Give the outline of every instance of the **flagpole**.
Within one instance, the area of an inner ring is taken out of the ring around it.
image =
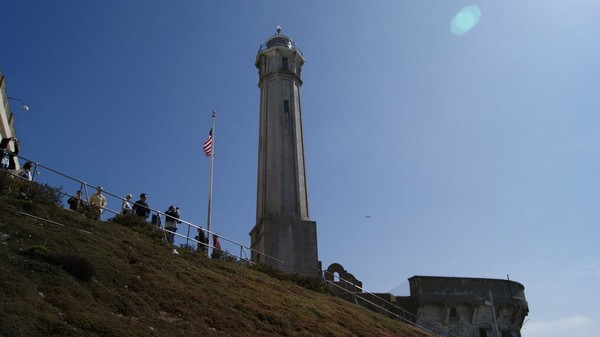
[[[210,244],[211,223],[212,201],[212,194],[213,172],[214,159],[215,131],[215,110],[212,113],[212,124],[211,128],[212,136],[212,142],[211,149],[209,177],[208,194],[208,201],[207,224],[207,234],[209,237],[209,242]],[[209,258],[210,256],[210,246],[207,246],[207,252]]]

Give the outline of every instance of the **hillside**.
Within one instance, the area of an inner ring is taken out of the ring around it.
[[[180,249],[178,256],[172,253],[173,247],[160,242],[157,233],[150,225],[132,223],[124,225],[118,223],[93,221],[80,214],[68,210],[0,196],[0,336],[330,336],[393,336],[412,337],[429,335],[409,325],[390,319],[328,294],[303,288],[276,275],[227,261],[209,259],[190,250]],[[23,215],[23,212],[54,221],[56,224]]]

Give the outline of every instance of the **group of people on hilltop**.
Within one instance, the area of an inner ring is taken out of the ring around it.
[[[132,204],[131,202],[132,194],[127,194],[123,200],[121,207],[121,214],[126,215],[134,214],[147,220],[151,213],[151,211],[146,201],[147,197],[146,193],[140,194],[140,199]],[[179,219],[180,215],[180,207],[170,206],[168,210],[164,212],[165,216],[165,224],[164,228],[167,230],[166,234],[168,242],[173,243],[174,241],[174,235],[172,232],[177,232],[177,224],[182,223]]]
[[[16,137],[1,138],[0,145],[0,169],[3,169],[16,171],[15,175],[29,181],[33,181],[33,173],[36,164],[28,160],[18,171],[18,155],[20,148],[20,143]],[[95,193],[87,201],[82,195],[82,190],[77,190],[67,201],[70,209],[86,213],[93,219],[100,220],[105,208],[107,207],[107,202],[106,198],[103,194],[103,186],[98,186]],[[146,193],[141,193],[138,201],[131,203],[132,194],[127,194],[122,202],[121,209],[121,214],[126,215],[134,214],[147,220],[151,213],[150,207],[146,201],[147,197]],[[174,244],[174,237],[180,223],[180,208],[175,206],[170,206],[165,212],[165,223],[164,227],[167,241]],[[206,252],[209,243],[209,239],[201,228],[198,228],[198,235],[194,238],[199,241],[198,248],[200,250]],[[215,249],[221,250],[217,235],[213,235],[213,240],[215,243]]]
[[[16,137],[8,137],[6,138],[2,138],[0,142],[0,168],[8,170],[16,170],[18,162],[18,155],[20,147],[20,143]],[[28,161],[15,173],[19,177],[31,181],[33,180],[33,174],[34,162]],[[10,150],[12,143],[12,151]]]
[[[131,202],[132,194],[127,194],[123,200],[121,207],[121,214],[126,215],[135,214],[146,219],[148,218],[151,212],[149,207],[146,201],[147,197],[146,193],[142,193],[139,200],[132,204]]]
[[[106,199],[102,193],[103,189],[100,185],[89,199],[87,205],[82,197],[80,190],[76,191],[75,195],[68,199],[69,208],[73,210],[88,210],[88,204],[91,217],[96,220],[99,220],[107,204]],[[151,213],[150,207],[146,201],[147,197],[147,193],[141,193],[138,201],[134,202],[131,201],[132,195],[128,193],[124,198],[121,205],[121,215],[136,215],[147,220]],[[177,230],[180,223],[180,208],[175,206],[169,206],[168,210],[164,211],[165,217],[165,223],[164,228],[166,231],[166,238],[169,243],[174,243],[174,234]],[[204,237],[204,232],[200,231]]]
[[[87,202],[83,199],[81,190],[76,191],[74,195],[70,197],[67,201],[68,205],[71,210],[80,211],[80,212],[89,211],[90,217],[96,220],[99,220],[107,204],[106,198],[102,194],[103,188],[102,186],[98,186],[95,193],[91,196]]]
[[[103,190],[103,186],[98,186],[95,193],[90,197],[88,202],[85,201],[81,194],[81,190],[76,191],[75,195],[71,196],[67,201],[71,210],[81,211],[89,209],[93,219],[99,220],[103,212],[107,205],[106,197],[102,194]],[[122,203],[121,208],[121,214],[126,215],[135,214],[146,219],[148,218],[151,212],[147,202],[146,203],[147,194],[142,193],[139,200],[132,204],[131,201],[132,194],[127,194]]]

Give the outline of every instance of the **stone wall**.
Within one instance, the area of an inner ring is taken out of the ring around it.
[[[525,299],[523,284],[508,280],[474,278],[437,277],[415,276],[409,279],[411,292],[411,296],[415,302],[417,309],[416,315],[418,316],[416,323],[425,327],[434,324],[448,331],[451,335],[469,337],[491,336],[494,325],[494,313],[499,328],[503,336],[518,337],[524,320],[528,313],[528,305]]]
[[[520,283],[508,280],[479,278],[414,276],[409,279],[410,287],[410,296],[397,296],[387,293],[376,294],[362,292],[362,288],[353,285],[362,283],[336,263],[327,268],[330,274],[338,273],[339,280],[328,279],[326,274],[326,280],[333,283],[335,287],[330,288],[344,298],[391,317],[408,320],[440,336],[479,337],[496,337],[494,330],[494,313],[500,337],[521,337],[520,330],[529,311],[523,287]]]

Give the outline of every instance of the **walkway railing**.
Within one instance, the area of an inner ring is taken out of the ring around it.
[[[260,45],[259,48],[258,53],[259,53],[267,49],[278,46],[284,47],[290,49],[296,50],[300,55],[304,55],[303,54],[299,48],[298,48],[294,42],[285,37],[274,37],[276,38],[271,38],[269,41],[265,43]]]
[[[270,256],[229,238],[219,235],[217,232],[209,231],[191,222],[184,219],[179,219],[181,233],[167,230],[164,226],[166,217],[165,213],[149,207],[148,208],[156,221],[150,222],[155,224],[157,228],[178,238],[184,247],[189,247],[194,249],[193,245],[210,256],[219,256],[225,258],[231,258],[253,264],[251,257],[252,253],[258,254],[271,261],[283,265],[284,262],[274,257]],[[99,185],[92,185],[82,180],[40,163],[34,161],[29,158],[20,155],[16,158],[34,163],[31,170],[32,182],[39,180],[39,174],[47,172],[66,181],[70,184],[74,183],[78,186],[77,190],[81,191],[81,200],[88,206],[91,195],[89,190],[95,191]],[[199,231],[203,231],[206,237],[217,236],[220,243],[221,248],[216,247],[212,244],[198,241],[196,238]],[[107,199],[109,205],[114,204],[121,205],[124,200],[124,198],[105,189],[102,192]],[[121,209],[116,210],[110,207],[106,207],[101,211],[115,215],[121,214]],[[68,198],[76,196],[64,191],[60,192]],[[0,153],[4,152],[11,153],[5,150],[0,150]],[[56,182],[52,183],[56,186]]]
[[[184,228],[185,235],[165,229],[164,225],[166,217],[166,213],[147,207],[155,217],[154,225],[165,233],[169,233],[185,242],[182,246],[194,249],[191,245],[196,244],[198,250],[203,251],[211,257],[210,250],[217,251],[223,258],[230,258],[253,265],[251,258],[252,252],[270,260],[283,267],[279,269],[285,270],[284,266],[290,266],[283,261],[246,246],[234,240],[219,235],[215,232],[210,231],[183,219],[178,219]],[[429,322],[421,320],[427,327],[416,324],[418,317],[390,302],[378,297],[378,300],[385,301],[387,307],[383,307],[360,295],[367,294],[376,297],[376,295],[366,291],[360,286],[344,279],[335,274],[331,279],[346,283],[349,287],[342,287],[326,277],[328,271],[317,271],[317,273],[321,274],[327,284],[343,291],[352,296],[357,305],[361,301],[375,307],[389,315],[441,337],[457,337]],[[81,199],[87,204],[90,199],[89,187],[95,191],[98,185],[93,185],[74,177],[22,156],[18,156],[20,159],[32,162],[33,166],[31,171],[32,181],[34,183],[41,170],[49,172],[79,186],[78,190],[82,193]],[[194,229],[198,233],[202,231],[208,236],[217,235],[221,243],[221,249],[205,242],[198,241],[193,233]],[[121,204],[125,198],[103,189],[103,195],[107,196]],[[122,211],[106,207],[102,211],[117,215]],[[233,247],[239,250],[239,255],[232,254],[226,247]],[[70,198],[75,196],[61,190],[62,195]],[[360,292],[352,292],[345,288],[362,290]],[[400,315],[388,309],[393,308],[402,314]]]
[[[457,337],[444,329],[431,322],[421,319],[417,316],[389,301],[365,290],[360,285],[344,279],[335,273],[324,271],[324,278],[328,286],[330,286],[339,290],[334,293],[344,293],[352,298],[353,301],[357,304],[367,304],[386,314],[391,316],[396,319],[400,320],[424,330],[437,336],[444,337]],[[370,296],[377,299],[377,301],[385,303],[385,307],[384,307],[366,298]],[[358,292],[354,292],[347,289],[354,289],[361,290]],[[345,284],[342,286],[338,283]],[[416,323],[420,320],[420,324]]]

